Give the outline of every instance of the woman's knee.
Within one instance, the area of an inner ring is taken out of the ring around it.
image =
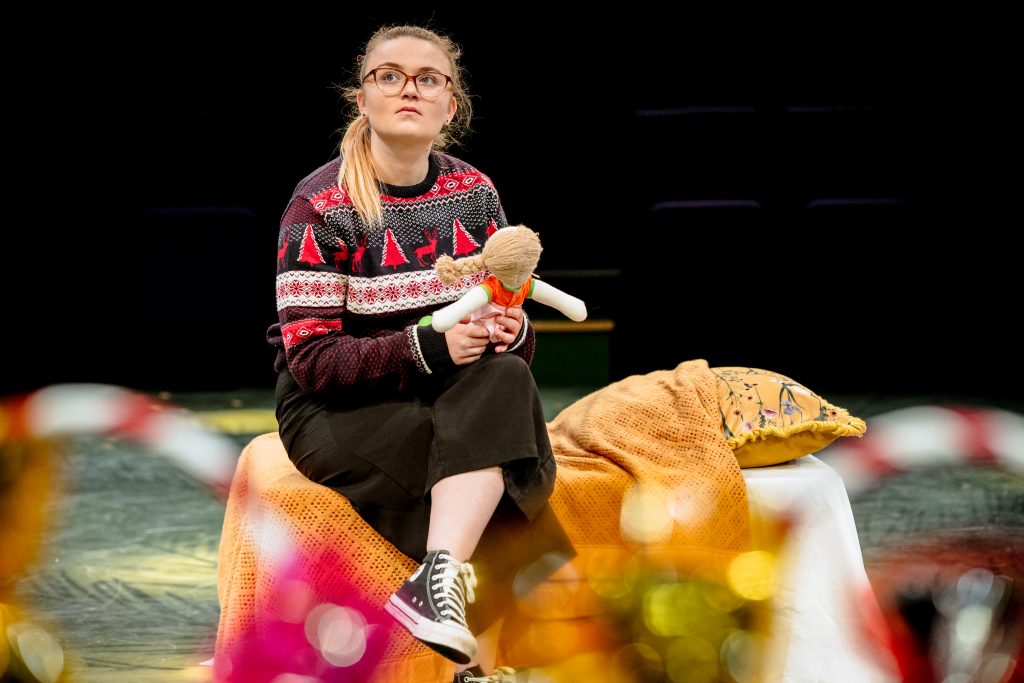
[[[503,352],[483,356],[476,362],[486,366],[486,371],[492,373],[506,375],[510,377],[529,378],[532,383],[533,378],[528,364],[519,356],[511,353]]]
[[[524,360],[515,355],[502,352],[498,354],[487,354],[470,364],[464,366],[444,380],[439,403],[460,399],[464,392],[477,392],[494,400],[519,400],[528,394],[536,392],[536,384],[529,367]]]

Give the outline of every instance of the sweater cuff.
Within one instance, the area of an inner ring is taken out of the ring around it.
[[[523,313],[523,323],[520,329],[517,337],[505,351],[513,351],[522,345],[526,338],[526,334],[529,323],[529,320],[524,310]]]
[[[431,374],[435,371],[456,367],[449,353],[444,333],[437,332],[429,325],[414,325],[411,333],[414,356],[418,370],[426,374]]]

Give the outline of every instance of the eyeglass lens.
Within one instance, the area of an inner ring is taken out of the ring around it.
[[[403,72],[391,69],[375,71],[375,81],[384,95],[395,95],[404,88],[408,78]],[[431,72],[427,72],[416,75],[413,79],[420,94],[426,97],[432,97],[440,94],[446,84],[446,80],[443,75]]]

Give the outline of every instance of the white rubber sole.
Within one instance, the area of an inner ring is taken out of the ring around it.
[[[477,641],[473,635],[458,627],[436,622],[430,619],[424,618],[402,600],[393,594],[384,606],[386,611],[391,615],[416,638],[447,658],[459,664],[468,664],[477,651]]]

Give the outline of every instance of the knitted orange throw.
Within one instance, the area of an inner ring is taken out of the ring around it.
[[[664,494],[675,521],[670,530],[664,523],[660,530],[637,530],[642,540],[678,546],[697,546],[731,551],[748,549],[750,541],[746,487],[737,462],[722,433],[715,379],[704,359],[681,362],[676,368],[627,377],[584,397],[562,411],[547,427],[558,465],[557,486],[551,502],[572,540],[580,545],[619,544],[620,540],[620,517],[624,493],[636,484]]]

